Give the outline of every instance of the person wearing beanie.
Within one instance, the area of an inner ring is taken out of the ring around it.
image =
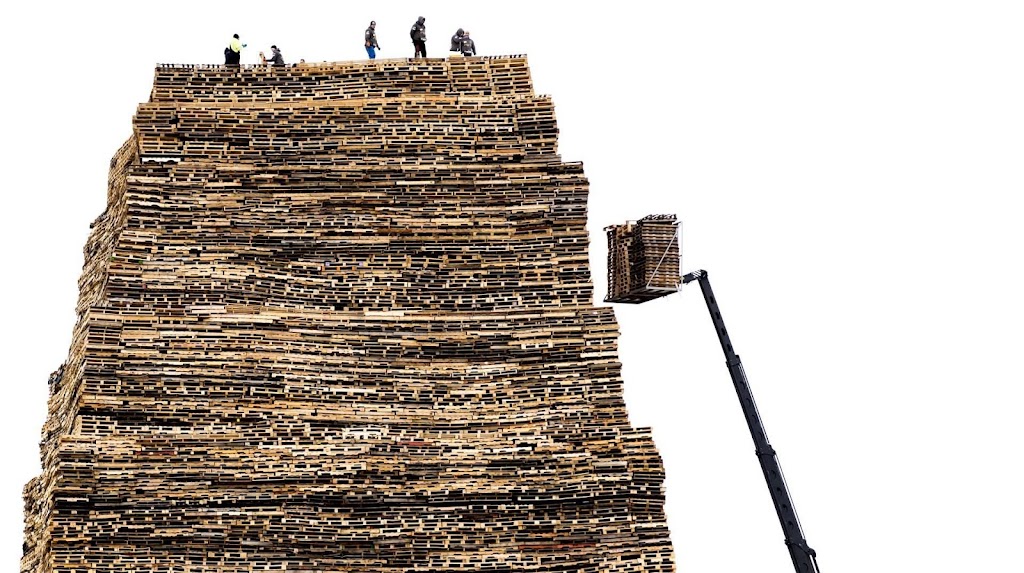
[[[364,46],[368,55],[369,59],[375,59],[376,54],[375,51],[380,49],[377,40],[375,29],[376,24],[375,21],[371,21],[368,28],[366,30],[364,36]]]

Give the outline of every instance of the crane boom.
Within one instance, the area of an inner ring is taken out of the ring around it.
[[[739,356],[734,351],[717,303],[711,288],[706,271],[699,270],[683,276],[682,283],[686,284],[695,280],[699,283],[726,359],[726,363],[745,418],[755,445],[755,449],[785,536],[785,541],[797,573],[819,573],[815,552],[807,544],[775,451],[769,443]]]

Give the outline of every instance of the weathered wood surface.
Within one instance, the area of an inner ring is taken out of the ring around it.
[[[107,209],[93,224],[80,285],[79,316],[67,362],[50,379],[51,398],[42,441],[43,473],[25,486],[26,532],[22,571],[346,571],[671,571],[673,557],[663,512],[663,466],[647,429],[631,427],[625,409],[612,310],[592,305],[586,226],[587,181],[579,164],[563,163],[556,153],[557,131],[551,99],[533,95],[525,57],[345,63],[282,69],[164,66],[157,69],[151,102],[140,105],[133,138],[112,159]]]

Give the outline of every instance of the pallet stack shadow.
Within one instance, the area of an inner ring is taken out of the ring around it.
[[[581,164],[560,161],[552,100],[534,94],[525,57],[355,62],[272,69],[158,66],[150,101],[139,106],[132,136],[111,160],[107,208],[93,223],[79,286],[78,319],[67,361],[50,378],[49,411],[41,442],[43,472],[26,485],[23,573],[134,571],[396,571],[664,572],[673,570],[672,549],[664,517],[663,466],[648,429],[632,427],[626,413],[616,345],[617,327],[611,308],[593,306],[588,264],[587,183]]]
[[[608,289],[605,301],[619,303],[640,303],[677,292],[680,286],[680,257],[678,227],[679,223],[675,215],[650,215],[637,221],[605,227],[608,240]]]

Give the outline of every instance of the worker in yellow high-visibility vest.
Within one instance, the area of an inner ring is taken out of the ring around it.
[[[241,42],[238,34],[234,34],[229,46],[225,50],[225,65],[239,65],[240,61],[241,49],[248,46],[242,43]]]

